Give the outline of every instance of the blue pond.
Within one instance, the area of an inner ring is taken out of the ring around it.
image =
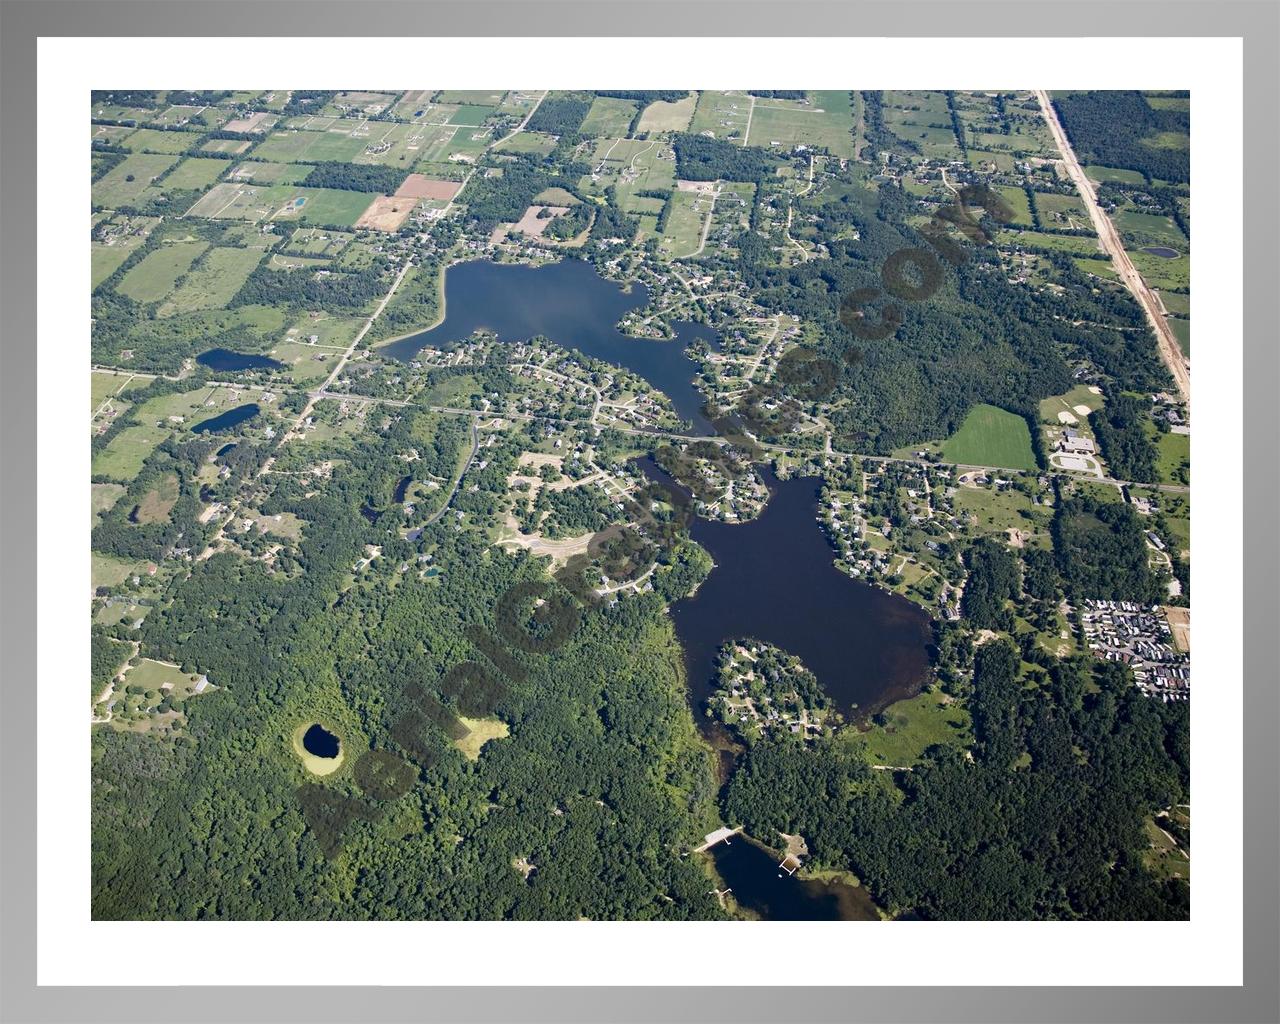
[[[285,365],[269,357],[238,352],[224,348],[213,348],[202,353],[195,358],[198,363],[216,371],[236,371],[252,369],[278,369]]]
[[[194,433],[216,432],[234,427],[251,418],[259,412],[259,407],[255,402],[228,410],[217,416],[205,420],[191,427]]]
[[[388,357],[409,361],[425,347],[448,348],[483,328],[493,331],[501,341],[525,341],[539,334],[562,346],[630,370],[669,397],[678,415],[692,423],[695,433],[710,435],[714,431],[702,413],[702,400],[692,381],[699,367],[684,351],[689,344],[701,340],[714,350],[720,346],[717,333],[704,325],[677,322],[675,341],[659,341],[627,337],[616,329],[621,316],[648,303],[647,288],[637,284],[629,291],[600,276],[590,264],[580,260],[567,260],[539,267],[475,261],[455,265],[447,271],[445,281],[446,317],[437,327],[397,340],[382,350]]]

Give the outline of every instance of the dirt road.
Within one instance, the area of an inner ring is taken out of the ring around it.
[[[1094,189],[1080,165],[1046,90],[1035,90],[1040,105],[1068,173],[1084,200],[1095,230],[1119,277],[1144,310],[1155,332],[1161,357],[1170,371],[1182,397],[1190,404],[1190,371],[1177,340],[1161,313],[1161,303],[1134,266],[1109,218],[1099,206]]]

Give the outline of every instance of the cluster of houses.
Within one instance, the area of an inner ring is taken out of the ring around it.
[[[1145,606],[1125,601],[1088,599],[1080,608],[1080,621],[1090,648],[1097,657],[1127,664],[1133,672],[1136,685],[1145,695],[1166,701],[1189,700],[1190,674],[1189,657],[1173,648],[1171,627],[1158,606]]]

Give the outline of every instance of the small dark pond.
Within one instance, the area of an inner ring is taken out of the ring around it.
[[[845,921],[880,920],[874,904],[865,889],[843,883],[801,879],[782,870],[779,866],[781,855],[770,851],[739,834],[712,847],[710,851],[718,874],[739,904],[757,913],[763,920],[840,920]]]
[[[1141,249],[1141,251],[1150,254],[1167,259],[1173,259],[1178,257],[1182,254],[1177,250],[1168,247],[1160,246],[1149,246]]]
[[[619,319],[628,312],[648,303],[648,289],[637,284],[628,291],[601,276],[585,261],[571,259],[538,267],[471,261],[449,267],[445,279],[446,317],[438,326],[392,343],[380,351],[386,356],[408,362],[426,347],[448,348],[483,328],[494,332],[501,341],[525,341],[540,334],[558,345],[579,350],[587,356],[629,369],[670,398],[677,414],[693,424],[695,432],[707,436],[714,431],[701,412],[703,401],[692,382],[699,366],[683,352],[694,341],[704,341],[712,350],[720,347],[717,333],[704,325],[686,322],[675,323],[676,340],[660,341],[627,337],[616,330]]]
[[[338,737],[328,731],[317,723],[311,725],[303,736],[302,743],[305,750],[314,756],[329,759],[334,758],[338,756],[340,746]]]
[[[216,455],[220,457],[225,455],[237,446],[237,442],[231,442],[218,449]]]
[[[255,402],[246,405],[238,406],[219,415],[200,422],[191,428],[194,433],[216,432],[234,427],[251,418],[259,412],[259,407]]]
[[[198,363],[216,371],[236,371],[252,369],[275,369],[282,368],[284,364],[269,357],[238,352],[224,348],[213,348],[202,353],[195,358]]]
[[[398,483],[395,489],[393,498],[393,502],[398,504],[403,502],[408,488],[412,481],[412,475],[405,475]]]

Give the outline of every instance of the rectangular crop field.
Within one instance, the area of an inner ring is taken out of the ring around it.
[[[220,159],[191,157],[186,159],[171,171],[164,181],[164,187],[183,190],[200,190],[208,188],[228,169],[228,162]]]
[[[121,205],[127,205],[138,198],[151,184],[152,180],[165,172],[178,161],[178,157],[173,155],[133,153],[99,180],[92,185],[92,200],[95,205],[115,208]]]
[[[297,184],[304,180],[315,167],[307,164],[295,164],[253,161],[240,164],[234,169],[229,180],[234,183],[251,183],[259,185],[288,184]]]
[[[262,250],[218,247],[208,252],[167,302],[160,307],[157,314],[164,316],[200,309],[215,309],[224,307],[239,290],[262,257]]]
[[[653,133],[685,131],[689,126],[694,114],[697,102],[697,94],[692,92],[685,98],[672,102],[658,100],[651,103],[646,107],[638,124],[637,131]]]
[[[288,221],[296,220],[305,223],[350,227],[356,223],[375,198],[371,193],[319,188],[296,187],[290,190],[289,196],[271,217],[275,220]]]
[[[710,132],[715,138],[741,142],[746,134],[749,111],[752,105],[752,98],[745,93],[705,90],[699,96],[692,124],[689,130],[695,133]]]
[[[208,247],[208,243],[201,241],[164,243],[130,269],[118,286],[119,292],[139,302],[149,303],[158,301],[168,294],[178,279],[188,271],[195,260]]]
[[[236,182],[223,182],[214,186],[187,211],[186,216],[214,219],[233,219],[257,222],[270,216],[295,194],[294,186],[281,184],[269,186]]]
[[[636,101],[607,97],[596,97],[580,129],[580,134],[592,136],[621,137],[625,135],[638,108]]]
[[[1024,418],[1013,413],[989,405],[979,404],[969,412],[959,430],[943,444],[943,456],[946,461],[960,464],[999,467],[1034,471],[1036,463],[1032,450],[1029,428]]]
[[[132,152],[146,152],[166,154],[181,154],[198,142],[201,137],[199,133],[180,131],[171,131],[143,128],[128,136],[123,145]]]
[[[765,148],[778,148],[787,151],[801,144],[814,148],[825,149],[836,157],[853,157],[853,120],[849,92],[837,90],[810,92],[807,102],[757,98],[752,113],[748,144]]]

